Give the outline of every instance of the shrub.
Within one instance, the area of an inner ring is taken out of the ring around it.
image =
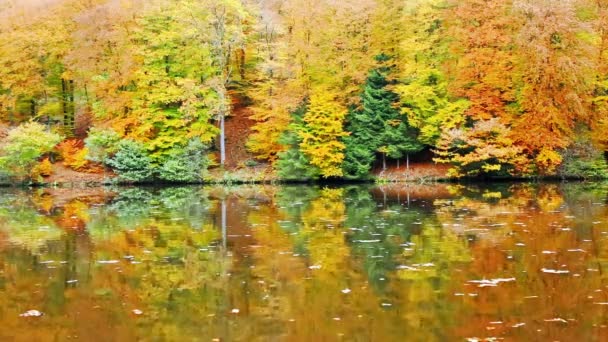
[[[120,141],[120,136],[114,131],[110,129],[96,128],[91,128],[89,132],[88,137],[84,140],[86,148],[88,149],[87,159],[91,161],[106,164],[109,156],[116,151],[117,146]]]
[[[38,178],[51,176],[53,171],[52,163],[50,162],[49,158],[44,158],[44,159],[34,166],[30,174],[31,179],[37,180]]]
[[[84,144],[79,140],[73,139],[65,140],[56,146],[56,150],[59,155],[60,159],[65,161],[70,159],[75,154],[83,148]]]
[[[183,149],[175,149],[168,159],[164,162],[158,170],[158,175],[160,179],[170,182],[198,182],[202,181],[205,172],[209,164],[209,161],[206,154],[208,148],[198,139],[191,139]]]
[[[46,131],[45,126],[35,122],[28,122],[10,130],[5,140],[5,145],[2,149],[2,154],[0,157],[0,170],[2,170],[11,176],[21,179],[29,176],[32,169],[38,162],[39,158],[52,150],[54,146],[63,139],[60,135]]]
[[[117,152],[111,157],[107,159],[107,163],[118,175],[120,180],[130,182],[141,182],[151,180],[153,175],[153,169],[149,155],[143,144],[132,140],[122,140],[117,145]]]
[[[608,177],[608,165],[602,151],[595,147],[590,138],[582,134],[580,134],[575,141],[566,149],[562,151],[563,162],[558,170],[558,174],[564,178],[572,178],[599,179]]]
[[[91,164],[89,160],[87,160],[88,152],[88,148],[83,148],[79,150],[67,160],[63,163],[68,166],[74,170],[83,172],[87,170]]]
[[[64,165],[76,171],[85,171],[89,165],[89,161],[86,159],[88,151],[84,146],[83,142],[79,140],[71,139],[63,142],[59,144],[56,148],[59,154],[60,158],[64,161]]]
[[[256,160],[250,159],[249,159],[245,161],[244,165],[247,167],[255,167],[259,165],[259,164]]]

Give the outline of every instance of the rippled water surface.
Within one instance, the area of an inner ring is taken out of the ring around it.
[[[608,185],[571,184],[503,184],[480,186],[439,185],[357,186],[337,187],[283,186],[84,189],[3,190],[0,196],[0,340],[55,341],[78,339],[89,341],[337,341],[541,340],[545,341],[608,340]]]

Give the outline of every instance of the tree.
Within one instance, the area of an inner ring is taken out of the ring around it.
[[[34,166],[43,155],[50,152],[62,139],[60,135],[46,131],[44,126],[35,122],[27,122],[9,131],[1,150],[0,159],[0,169],[8,174],[21,180],[27,177]]]
[[[291,1],[265,1],[262,10],[263,16],[262,25],[259,29],[261,40],[258,44],[262,60],[255,75],[254,88],[249,92],[254,101],[252,120],[257,121],[247,147],[260,158],[274,161],[279,152],[284,151],[286,147],[279,142],[282,132],[288,129],[290,114],[303,101],[311,96],[312,92],[319,87],[333,90],[337,102],[346,107],[356,103],[360,86],[364,81],[366,73],[374,62],[369,57],[371,45],[372,16],[375,7],[373,2],[368,0],[347,0],[338,2],[323,0],[293,0]]]
[[[565,148],[572,140],[574,134],[573,129],[576,121],[585,121],[590,117],[587,104],[590,92],[590,75],[593,75],[592,66],[593,45],[585,41],[582,36],[590,34],[590,27],[579,18],[575,1],[542,0],[538,1],[523,0],[515,2],[515,10],[525,20],[517,39],[517,45],[521,59],[518,64],[523,75],[523,85],[519,97],[520,114],[514,125],[514,142],[522,147],[525,153],[538,161],[535,156],[542,153],[541,162],[536,162],[540,172],[545,173],[549,170],[554,170],[562,158],[549,157],[555,154],[557,149]]]
[[[438,156],[435,161],[443,163],[449,163],[453,165],[449,175],[455,177],[485,175],[496,176],[506,176],[513,172],[514,166],[518,164],[521,157],[521,148],[517,147],[509,137],[509,129],[496,118],[486,120],[479,120],[471,129],[461,128],[444,131],[434,151]]]
[[[305,103],[296,110],[292,112],[292,122],[286,131],[282,135],[279,141],[282,145],[287,146],[286,150],[278,153],[278,158],[275,165],[279,176],[281,179],[294,181],[315,180],[319,178],[321,174],[318,167],[311,165],[310,160],[303,152],[300,147],[303,141],[301,134],[305,128],[304,116],[308,110],[308,105]]]
[[[510,123],[512,114],[508,107],[515,102],[516,57],[513,50],[514,40],[514,33],[518,27],[519,20],[511,14],[511,0],[501,0],[495,1],[481,0],[454,1],[454,7],[448,12],[450,28],[446,33],[454,37],[450,48],[456,56],[453,61],[456,65],[452,68],[453,80],[450,85],[451,92],[454,96],[468,99],[469,106],[464,113],[472,120],[487,120],[493,118],[500,118],[503,123]]]
[[[346,148],[346,156],[344,167],[349,178],[362,178],[367,176],[375,159],[375,153],[380,152],[383,156],[383,168],[386,168],[386,157],[398,159],[405,154],[416,152],[422,149],[422,145],[417,141],[416,132],[408,123],[407,116],[403,115],[397,107],[399,103],[398,95],[389,89],[390,83],[387,78],[391,70],[386,64],[392,59],[384,54],[375,57],[379,65],[370,71],[361,96],[362,109],[351,111],[347,120],[347,128],[351,135],[345,138]]]
[[[443,131],[455,128],[464,123],[464,112],[469,106],[467,99],[455,98],[448,90],[451,78],[445,75],[449,71],[445,67],[453,57],[449,50],[449,40],[445,22],[446,11],[450,8],[445,0],[419,0],[411,2],[405,8],[405,20],[401,28],[404,33],[397,60],[397,75],[399,82],[395,87],[395,92],[400,96],[402,112],[407,116],[409,125],[419,130],[419,142],[433,147]]]
[[[597,75],[593,90],[592,109],[592,117],[590,121],[592,130],[592,138],[596,145],[605,151],[608,151],[608,1],[604,0],[594,0],[592,4],[596,17],[594,21],[595,31],[598,37],[597,60]]]
[[[343,123],[346,113],[345,109],[335,102],[335,96],[329,91],[325,89],[318,89],[311,95],[309,108],[303,118],[304,126],[299,135],[302,140],[299,146],[304,155],[310,160],[310,164],[319,168],[321,174],[324,178],[339,177],[343,175],[341,167],[344,156],[343,152],[345,147],[340,139],[348,134],[343,131]]]
[[[119,142],[117,146],[117,152],[107,160],[107,164],[113,168],[118,175],[120,180],[128,182],[139,182],[150,181],[153,176],[153,169],[152,162],[145,147],[142,143],[127,139],[126,139]]]
[[[190,183],[202,181],[205,172],[209,163],[207,156],[207,148],[199,139],[195,138],[190,140],[186,146],[182,146],[175,148],[170,158],[165,161],[158,169],[158,177],[163,180],[171,182],[186,182]]]
[[[220,165],[224,167],[225,157],[225,118],[230,115],[231,100],[227,89],[233,78],[233,70],[231,62],[235,55],[235,51],[243,49],[245,38],[245,26],[247,14],[242,2],[237,0],[193,0],[186,3],[184,8],[188,11],[184,14],[198,34],[200,44],[209,46],[210,58],[213,62],[216,73],[206,82],[215,93],[211,108],[215,118],[219,124]]]

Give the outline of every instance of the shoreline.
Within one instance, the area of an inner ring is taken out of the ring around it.
[[[131,182],[115,181],[111,179],[107,181],[86,181],[78,180],[35,183],[25,182],[12,182],[4,181],[0,182],[0,188],[86,188],[115,186],[120,187],[173,187],[188,186],[221,185],[227,186],[236,185],[358,185],[378,185],[401,184],[425,185],[438,183],[445,184],[476,184],[499,183],[561,183],[565,182],[596,183],[607,182],[608,178],[561,177],[557,176],[546,176],[544,177],[505,177],[495,178],[479,177],[457,178],[442,177],[424,178],[384,179],[375,177],[365,180],[331,179],[327,180],[284,180],[277,178],[257,179],[235,178],[212,178],[197,182],[167,182],[161,181]]]

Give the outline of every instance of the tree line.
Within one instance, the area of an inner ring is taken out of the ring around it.
[[[66,0],[24,1],[8,0],[0,4],[0,119],[9,130],[3,144],[0,166],[22,162],[22,175],[37,167],[54,142],[75,136],[88,136],[83,146],[70,146],[84,159],[110,167],[127,180],[144,181],[163,170],[164,180],[197,181],[212,161],[206,154],[217,145],[219,166],[225,163],[225,122],[235,115],[232,103],[235,98],[245,99],[255,121],[246,147],[259,159],[269,161],[282,179],[369,178],[375,164],[386,166],[387,159],[409,161],[409,156],[424,150],[432,151],[436,162],[451,164],[450,176],[565,176],[602,177],[608,174],[604,151],[608,150],[608,0],[257,0]],[[46,145],[38,140],[46,136],[50,139]],[[24,145],[34,152],[22,153]]]

